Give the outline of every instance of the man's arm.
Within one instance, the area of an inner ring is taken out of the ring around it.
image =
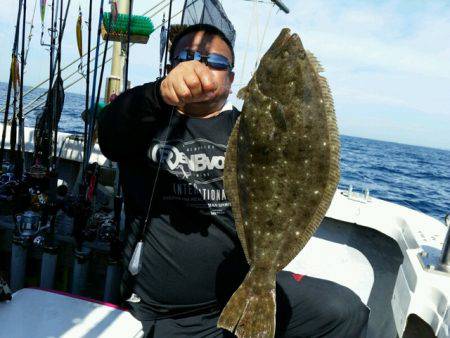
[[[129,158],[140,152],[145,145],[145,137],[148,137],[148,128],[150,124],[155,122],[159,114],[169,114],[171,107],[176,106],[181,109],[185,104],[193,102],[203,102],[214,98],[217,85],[209,68],[197,61],[188,61],[180,64],[171,71],[166,78],[131,89],[122,94],[115,100],[104,108],[98,120],[99,126],[99,143],[102,153],[108,158],[114,161],[118,161],[125,158]]]
[[[157,81],[139,86],[127,91],[120,95],[112,102],[103,109],[98,119],[98,140],[102,153],[108,158],[113,161],[117,161],[134,156],[137,153],[145,146],[145,138],[148,137],[148,127],[158,119],[158,117],[167,112],[170,108],[161,97],[160,90],[161,79]]]

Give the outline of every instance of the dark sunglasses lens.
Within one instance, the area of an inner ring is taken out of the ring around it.
[[[208,65],[209,65],[213,68],[221,70],[224,70],[230,68],[230,64],[227,58],[221,55],[217,54],[210,54],[207,59]]]
[[[182,62],[189,61],[194,59],[194,56],[189,53],[190,52],[186,50],[182,50],[175,59],[176,60],[180,62]]]

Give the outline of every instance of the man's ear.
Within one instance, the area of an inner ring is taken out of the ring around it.
[[[229,71],[229,74],[230,84],[234,83],[233,82],[235,77],[235,73],[233,71]]]

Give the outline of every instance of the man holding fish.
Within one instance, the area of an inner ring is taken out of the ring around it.
[[[234,216],[223,183],[226,150],[229,138],[240,113],[227,102],[233,80],[234,51],[229,39],[217,28],[207,25],[195,25],[187,28],[174,38],[170,52],[172,62],[167,77],[128,90],[103,110],[99,122],[99,142],[102,152],[119,165],[125,204],[127,234],[124,249],[125,266],[130,267],[124,274],[122,288],[131,312],[142,323],[146,337],[234,337],[231,333],[217,326],[222,310],[244,279],[249,270],[248,260],[237,232]],[[333,282],[280,270],[276,275],[276,337],[363,337],[367,324],[369,310],[351,290]],[[238,336],[245,337],[245,332],[235,331]]]

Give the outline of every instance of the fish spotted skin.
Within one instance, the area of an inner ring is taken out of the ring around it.
[[[289,29],[283,29],[278,37],[262,59],[258,68],[247,86],[239,94],[245,99],[241,115],[230,137],[225,160],[224,183],[227,195],[231,202],[237,231],[247,259],[251,267],[247,277],[230,300],[221,315],[218,325],[233,332],[239,337],[273,337],[275,330],[275,274],[287,265],[305,245],[321,222],[330,204],[339,181],[339,139],[332,98],[326,79],[318,73],[323,70],[315,57],[305,50],[297,34],[290,34]]]

